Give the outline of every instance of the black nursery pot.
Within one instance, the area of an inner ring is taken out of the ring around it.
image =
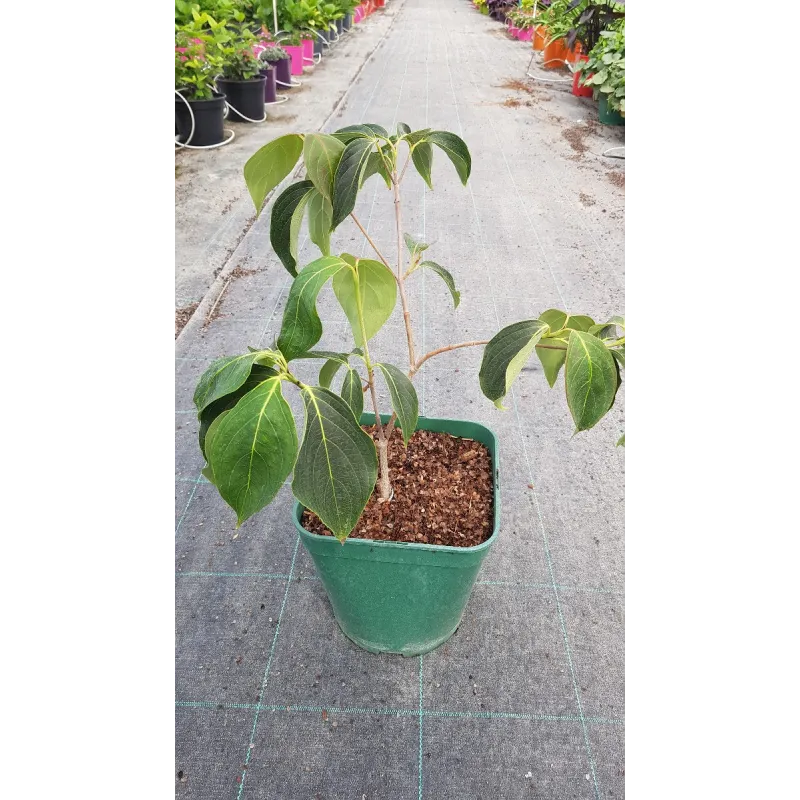
[[[231,80],[219,77],[216,82],[218,89],[224,92],[229,108],[229,120],[234,121],[261,121],[264,116],[265,83],[267,79],[263,74],[255,78],[247,80]]]
[[[353,14],[348,14],[344,17],[343,24],[343,30],[350,30],[353,22]]]
[[[180,142],[194,146],[207,146],[221,143],[224,138],[224,121],[225,95],[214,91],[214,98],[203,100],[188,100],[194,119],[194,131],[192,135],[192,118],[185,102],[176,95],[176,125]]]
[[[320,33],[315,30],[313,38],[313,51],[315,55],[322,55],[324,46],[322,40],[318,34]]]
[[[291,57],[288,57],[272,63],[276,72],[276,79],[279,84],[288,85],[292,84],[291,73]]]
[[[344,26],[344,22],[343,18],[338,18],[340,19],[335,20],[336,28],[337,28],[337,32],[340,36],[343,32]]]

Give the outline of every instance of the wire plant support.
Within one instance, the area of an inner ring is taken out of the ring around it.
[[[182,99],[188,108],[191,121],[191,128],[190,133],[185,142],[181,142],[178,135],[175,136],[175,144],[181,148],[202,150],[203,149],[214,149],[225,145],[231,142],[235,137],[235,132],[229,129],[222,129],[230,136],[217,144],[199,146],[189,144],[194,136],[195,128],[195,120],[193,111],[189,102],[178,90],[175,90],[175,94]],[[225,118],[227,115],[227,102],[226,104]]]

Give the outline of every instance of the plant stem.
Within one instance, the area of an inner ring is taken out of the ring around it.
[[[377,255],[387,268],[391,271],[391,268],[386,258],[382,254],[377,247],[354,213],[350,215]]]
[[[403,275],[403,252],[402,217],[400,201],[399,180],[396,168],[392,173],[392,180],[394,196],[398,251],[397,272],[396,278],[398,284],[407,338],[410,367],[413,371],[416,361],[414,343],[407,298],[405,290]]]
[[[416,362],[409,373],[409,378],[412,378],[424,363],[428,359],[440,354],[446,352],[461,348],[473,346],[487,345],[489,340],[477,340],[458,344],[449,345],[432,351],[423,356],[420,360]]]

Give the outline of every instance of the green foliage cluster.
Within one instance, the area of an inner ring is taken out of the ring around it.
[[[593,87],[597,92],[606,95],[609,108],[618,111],[624,116],[625,110],[625,28],[624,19],[614,29],[601,32],[599,41],[589,54],[588,60],[580,63],[575,69],[581,73],[580,84]]]

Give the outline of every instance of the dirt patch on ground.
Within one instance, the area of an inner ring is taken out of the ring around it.
[[[606,173],[609,181],[615,186],[621,189],[625,189],[625,177],[624,172],[616,171],[611,171]]]
[[[524,105],[526,106],[530,105],[530,101],[522,101],[516,98],[510,97],[504,101],[500,104],[504,107],[517,108]]]
[[[389,462],[395,498],[388,502],[379,504],[377,490],[369,501],[356,528],[350,535],[355,538],[423,543],[464,547],[477,545],[489,538],[493,529],[493,486],[491,457],[486,447],[475,441],[429,431],[416,430],[404,449],[399,429],[394,428],[390,442]],[[305,511],[302,523],[307,530],[324,535],[332,535],[313,512]],[[374,436],[374,425],[364,429]]]
[[[179,335],[199,305],[199,301],[175,310],[175,339],[177,339]]]
[[[508,79],[496,88],[501,88],[514,90],[524,92],[529,94],[533,94],[533,89],[531,85],[516,79]]]
[[[203,327],[206,327],[222,315],[222,304],[221,302],[229,287],[234,281],[246,276],[250,276],[255,274],[260,271],[257,269],[245,269],[241,266],[237,266],[229,275],[218,296],[206,317]]]
[[[596,204],[596,201],[590,196],[583,192],[579,192],[579,198],[580,202],[585,206],[592,206]]]

